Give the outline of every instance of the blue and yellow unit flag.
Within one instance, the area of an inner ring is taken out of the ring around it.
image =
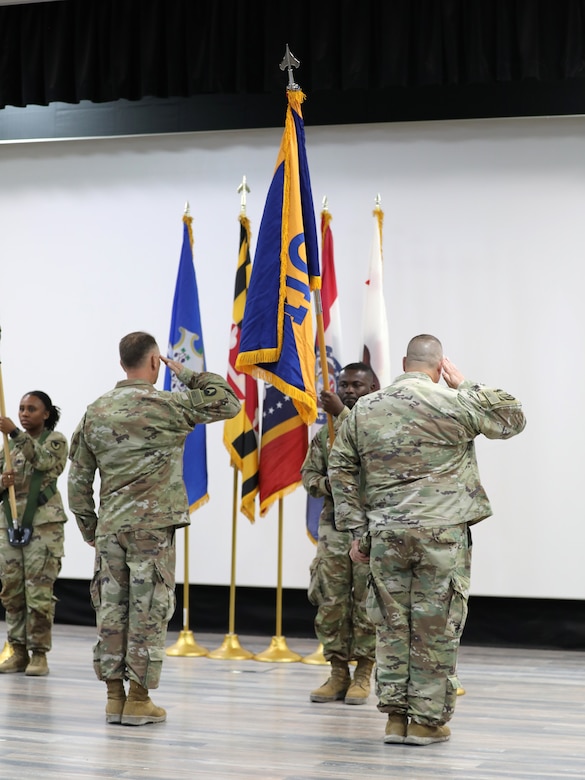
[[[311,292],[320,287],[317,231],[305,145],[305,137],[301,106],[305,96],[301,90],[287,90],[288,103],[284,131],[273,177],[267,197],[260,228],[241,332],[240,350],[236,363],[236,369],[269,383],[289,397],[305,425],[312,425],[317,415],[315,380],[315,342],[311,304]]]
[[[205,358],[196,278],[193,257],[192,217],[186,213],[183,217],[183,241],[173,303],[168,350],[168,357],[197,372],[205,371]],[[208,491],[206,440],[206,425],[200,424],[186,437],[183,460],[183,477],[191,513],[209,500]],[[167,367],[165,373],[164,390],[181,391],[187,389]]]

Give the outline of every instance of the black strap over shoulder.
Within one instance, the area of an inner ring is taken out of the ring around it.
[[[28,544],[32,536],[32,527],[34,515],[38,506],[44,505],[57,491],[56,481],[51,482],[42,492],[40,488],[44,473],[34,468],[31,480],[26,505],[21,523],[14,525],[10,505],[8,499],[8,490],[2,495],[5,514],[8,521],[8,541],[11,546],[24,546]],[[49,431],[44,430],[39,439],[39,443],[43,443],[49,435]]]

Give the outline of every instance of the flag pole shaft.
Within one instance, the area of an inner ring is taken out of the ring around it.
[[[324,390],[329,388],[329,379],[324,327],[322,305],[320,290],[317,288],[314,292],[314,298],[316,315],[317,335],[320,357],[323,386]],[[329,441],[332,446],[335,436],[332,416],[327,412],[327,418]]]
[[[302,660],[302,656],[289,650],[286,644],[286,640],[282,634],[282,577],[283,523],[283,498],[279,497],[278,524],[278,561],[277,584],[276,617],[276,629],[269,648],[265,651],[259,653],[254,656],[254,660],[269,662],[293,662]]]
[[[189,657],[205,656],[208,655],[207,649],[199,645],[195,640],[192,633],[189,629],[189,621],[190,623],[189,611],[189,528],[185,527],[184,543],[185,547],[184,552],[184,577],[183,600],[183,628],[176,643],[170,647],[166,649],[166,655],[174,656]]]
[[[233,464],[234,481],[233,479],[233,495],[232,518],[232,536],[231,559],[230,591],[229,600],[229,611],[228,630],[230,634],[235,634],[235,587],[236,565],[236,546],[237,524],[237,502],[238,480],[238,468]]]
[[[4,454],[6,470],[12,471],[12,465],[8,437],[6,433],[3,433],[3,440]],[[13,523],[17,523],[17,511],[14,485],[10,485],[8,488],[10,508],[12,513]],[[2,417],[6,417],[6,413],[4,391],[2,378],[1,363],[0,361],[0,414]]]
[[[189,527],[186,525],[184,536],[184,580],[183,603],[183,626],[185,631],[189,630],[190,617],[189,616]]]
[[[276,630],[275,635],[279,637],[282,636],[282,565],[283,557],[282,553],[283,549],[283,497],[279,498],[278,515],[278,541],[277,564],[277,583],[276,606]]]

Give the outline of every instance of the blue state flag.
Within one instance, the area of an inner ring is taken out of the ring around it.
[[[305,146],[304,126],[301,111],[303,92],[289,90],[285,127],[272,181],[267,197],[260,228],[241,330],[240,350],[236,363],[237,369],[271,384],[291,399],[304,424],[311,425],[317,416],[314,335],[311,305],[311,291],[320,288],[320,279],[316,225]]]
[[[174,297],[169,340],[168,357],[197,372],[205,371],[205,358],[196,278],[193,257],[192,217],[184,215],[183,241]],[[208,501],[207,480],[206,431],[204,424],[199,424],[187,437],[184,450],[183,469],[183,477],[191,512]],[[166,368],[164,390],[181,391],[186,389],[173,372]]]

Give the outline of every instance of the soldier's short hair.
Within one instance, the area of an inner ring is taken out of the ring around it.
[[[364,362],[359,361],[357,362],[349,363],[342,367],[341,371],[359,371],[364,373],[368,375],[373,381],[374,375],[372,367]]]
[[[153,336],[145,332],[138,331],[128,334],[122,338],[119,344],[119,352],[122,365],[126,368],[136,368],[140,366],[152,350],[158,348],[157,343]]]
[[[406,361],[407,365],[414,363],[420,363],[427,366],[435,368],[440,364],[443,358],[443,351],[441,342],[434,336],[427,334],[421,334],[412,338],[407,346]]]

